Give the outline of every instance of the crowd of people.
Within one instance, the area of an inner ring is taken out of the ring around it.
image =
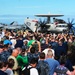
[[[44,33],[36,32],[32,33],[34,32],[28,32],[26,29],[25,31],[21,30],[17,31],[13,30],[9,31],[10,30],[1,30],[0,33],[0,75],[75,75],[75,60],[74,62],[75,58],[75,36],[71,34],[65,33],[57,33],[59,34],[51,33]]]

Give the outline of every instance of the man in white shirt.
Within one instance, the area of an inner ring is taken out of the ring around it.
[[[47,57],[48,50],[51,50],[53,54],[52,58],[54,58],[55,54],[55,52],[52,48],[51,44],[50,44],[47,46],[49,47],[42,51],[45,53],[46,57]]]

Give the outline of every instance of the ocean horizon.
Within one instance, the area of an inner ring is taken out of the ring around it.
[[[27,17],[34,18],[34,16],[30,15],[0,15],[0,23],[9,24],[14,21],[18,22],[18,24],[24,24],[24,22]]]
[[[32,19],[36,19],[35,18],[39,20],[39,18],[43,18],[41,17],[37,17],[33,15],[0,15],[0,23],[8,24],[8,26],[11,22],[15,21],[19,24],[24,24],[25,19],[28,17]],[[74,24],[75,22],[75,15],[65,15],[62,17],[55,17],[61,19],[62,19],[67,22],[68,22],[68,18],[69,18],[71,22],[73,18],[74,20]]]

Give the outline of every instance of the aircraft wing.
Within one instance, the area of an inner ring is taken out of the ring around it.
[[[26,19],[25,21],[25,25],[29,28],[34,32],[36,31],[36,21],[31,19]]]

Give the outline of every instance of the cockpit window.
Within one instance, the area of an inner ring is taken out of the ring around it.
[[[58,25],[55,27],[68,27],[65,25]]]

